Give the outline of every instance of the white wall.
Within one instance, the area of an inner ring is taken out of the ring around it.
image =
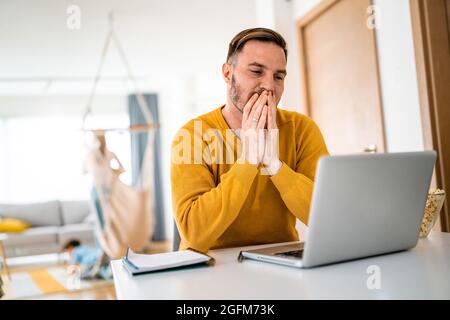
[[[41,1],[17,0],[0,2],[0,38],[2,45],[0,64],[3,76],[45,77],[52,76],[91,76],[95,74],[100,54],[108,29],[107,17],[110,10],[114,10],[115,28],[129,57],[131,66],[136,73],[158,81],[178,73],[194,74],[206,72],[210,72],[225,59],[228,40],[243,27],[253,26],[255,22],[254,0],[232,0],[224,1],[192,0],[188,1],[170,0],[133,0],[129,1],[113,0]],[[81,9],[81,30],[71,30],[67,26],[67,8],[74,3]],[[118,56],[116,52],[105,65],[105,75],[125,75],[123,66],[118,61]]]
[[[255,0],[255,4],[257,24],[258,27],[263,27],[267,28],[274,29],[276,28],[275,17],[275,5],[274,0]]]
[[[6,166],[6,157],[4,156],[6,153],[6,131],[4,125],[5,125],[5,121],[0,116],[0,178],[0,198],[2,194],[6,196],[7,192],[8,181],[6,177],[6,175],[2,174],[2,172]]]
[[[86,95],[22,95],[18,96],[8,95],[0,95],[0,118],[31,117],[35,117],[51,115],[70,116],[79,116],[81,121],[81,115],[84,113],[88,99]],[[127,113],[126,96],[122,95],[99,95],[95,97],[93,105],[93,114],[120,114]]]
[[[420,114],[420,109],[415,58],[409,0],[375,0],[374,4],[379,7],[379,27],[376,31],[381,82],[381,90],[387,141],[387,148],[389,152],[416,151],[424,149]]]
[[[293,0],[293,17],[296,21],[302,17],[308,12],[321,2],[321,0]]]
[[[257,12],[257,18],[258,26],[273,28],[283,36],[287,42],[288,49],[287,76],[285,79],[285,91],[280,103],[280,108],[301,112],[305,109],[301,104],[301,93],[299,68],[298,41],[296,27],[296,20],[300,17],[320,1],[316,0],[305,0],[297,1],[275,0],[255,0]]]

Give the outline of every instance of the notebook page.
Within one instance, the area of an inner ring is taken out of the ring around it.
[[[136,254],[130,250],[128,256],[128,260],[133,264],[140,269],[157,269],[161,268],[186,265],[204,262],[208,261],[210,259],[208,256],[189,250],[185,250],[173,252],[164,253],[156,254]]]

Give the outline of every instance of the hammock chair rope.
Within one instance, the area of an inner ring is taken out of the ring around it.
[[[136,187],[127,186],[116,177],[111,186],[111,192],[110,196],[105,196],[101,186],[95,185],[105,223],[104,229],[100,230],[99,238],[102,248],[109,257],[116,258],[122,257],[128,247],[138,251],[148,242],[153,231],[154,222],[151,213],[153,213],[153,149],[155,137],[155,130],[158,126],[154,121],[146,100],[138,87],[136,79],[133,74],[125,52],[114,30],[114,23],[113,12],[109,13],[109,30],[103,46],[97,71],[82,120],[83,131],[88,131],[86,125],[88,116],[92,114],[92,105],[100,79],[106,57],[111,44],[115,45],[119,53],[120,58],[126,70],[127,76],[134,86],[138,105],[145,120],[147,130],[141,131],[147,134],[147,143]]]

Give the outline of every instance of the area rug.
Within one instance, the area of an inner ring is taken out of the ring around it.
[[[25,272],[15,272],[11,274],[11,281],[7,281],[4,288],[5,296],[1,299],[29,299],[51,294],[87,290],[111,285],[114,281],[110,280],[82,280],[69,276],[64,266],[57,266],[59,267],[54,267],[30,270]]]

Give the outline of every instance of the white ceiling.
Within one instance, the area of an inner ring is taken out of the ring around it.
[[[128,56],[133,72],[140,77],[140,83],[146,88],[158,88],[163,83],[169,83],[175,78],[187,78],[197,75],[207,77],[214,74],[218,76],[221,64],[225,58],[228,44],[234,34],[244,28],[255,26],[256,20],[255,0],[130,0],[126,1],[94,0],[63,1],[47,0],[34,1],[33,0],[0,1],[0,95],[57,94],[83,94],[89,91],[92,85],[92,78],[96,73],[101,51],[108,29],[108,12],[112,9],[114,13],[115,27]],[[127,74],[114,47],[105,63],[103,75],[112,77],[111,81],[103,81],[99,88],[108,94],[126,91],[127,84],[119,79]],[[77,4],[81,10],[81,30],[70,30],[66,23],[69,15],[66,11],[69,5]],[[9,81],[12,77],[17,81]]]

